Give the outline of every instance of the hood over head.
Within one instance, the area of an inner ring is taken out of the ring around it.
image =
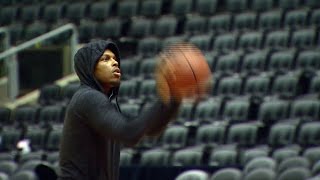
[[[74,63],[75,71],[80,80],[80,83],[88,86],[99,91],[103,92],[103,88],[102,86],[95,77],[94,74],[95,67],[98,61],[103,54],[106,49],[108,49],[112,51],[115,55],[117,59],[119,64],[119,69],[120,67],[120,55],[119,50],[115,43],[108,41],[103,40],[99,40],[97,41],[91,42],[79,49],[75,55],[74,59]],[[120,87],[116,87],[111,90],[110,94],[114,97],[118,94],[119,88]]]

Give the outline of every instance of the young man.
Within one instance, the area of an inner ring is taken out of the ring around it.
[[[162,131],[176,113],[179,107],[180,100],[172,100],[167,103],[162,102],[160,97],[148,110],[143,112],[137,118],[129,119],[121,114],[117,105],[111,101],[117,96],[121,78],[119,50],[114,43],[105,41],[97,41],[88,44],[77,52],[75,56],[75,70],[80,80],[81,84],[80,88],[74,95],[68,106],[64,125],[61,145],[60,150],[60,180],[70,179],[79,180],[117,180],[119,172],[120,145],[124,144],[132,146],[137,143],[142,136],[156,134]]]

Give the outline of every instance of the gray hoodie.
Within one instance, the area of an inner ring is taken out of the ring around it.
[[[117,180],[119,175],[119,166],[120,148],[121,144],[132,145],[136,144],[142,136],[150,134],[159,133],[168,123],[176,113],[179,107],[179,103],[173,101],[169,106],[165,105],[158,100],[147,110],[142,112],[137,118],[130,118],[121,114],[117,105],[112,103],[112,99],[117,96],[119,87],[113,89],[107,94],[103,93],[101,84],[94,78],[94,69],[97,62],[107,48],[111,50],[116,56],[120,64],[119,50],[115,44],[111,42],[100,40],[88,44],[77,52],[74,59],[75,65],[75,70],[80,80],[81,84],[79,88],[72,98],[67,108],[60,149],[60,171],[59,180],[69,179],[80,180]]]

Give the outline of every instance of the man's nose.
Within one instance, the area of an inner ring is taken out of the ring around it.
[[[119,64],[118,61],[114,59],[113,60],[113,66],[117,66],[118,68]]]

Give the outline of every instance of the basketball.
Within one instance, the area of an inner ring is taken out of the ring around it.
[[[158,86],[158,90],[161,96],[167,99],[169,95],[174,96],[180,98],[191,98],[204,96],[208,91],[209,87],[208,85],[211,78],[211,72],[208,64],[201,50],[192,44],[188,43],[181,43],[179,44],[171,45],[162,52],[160,53],[158,62],[156,70],[156,78]]]

